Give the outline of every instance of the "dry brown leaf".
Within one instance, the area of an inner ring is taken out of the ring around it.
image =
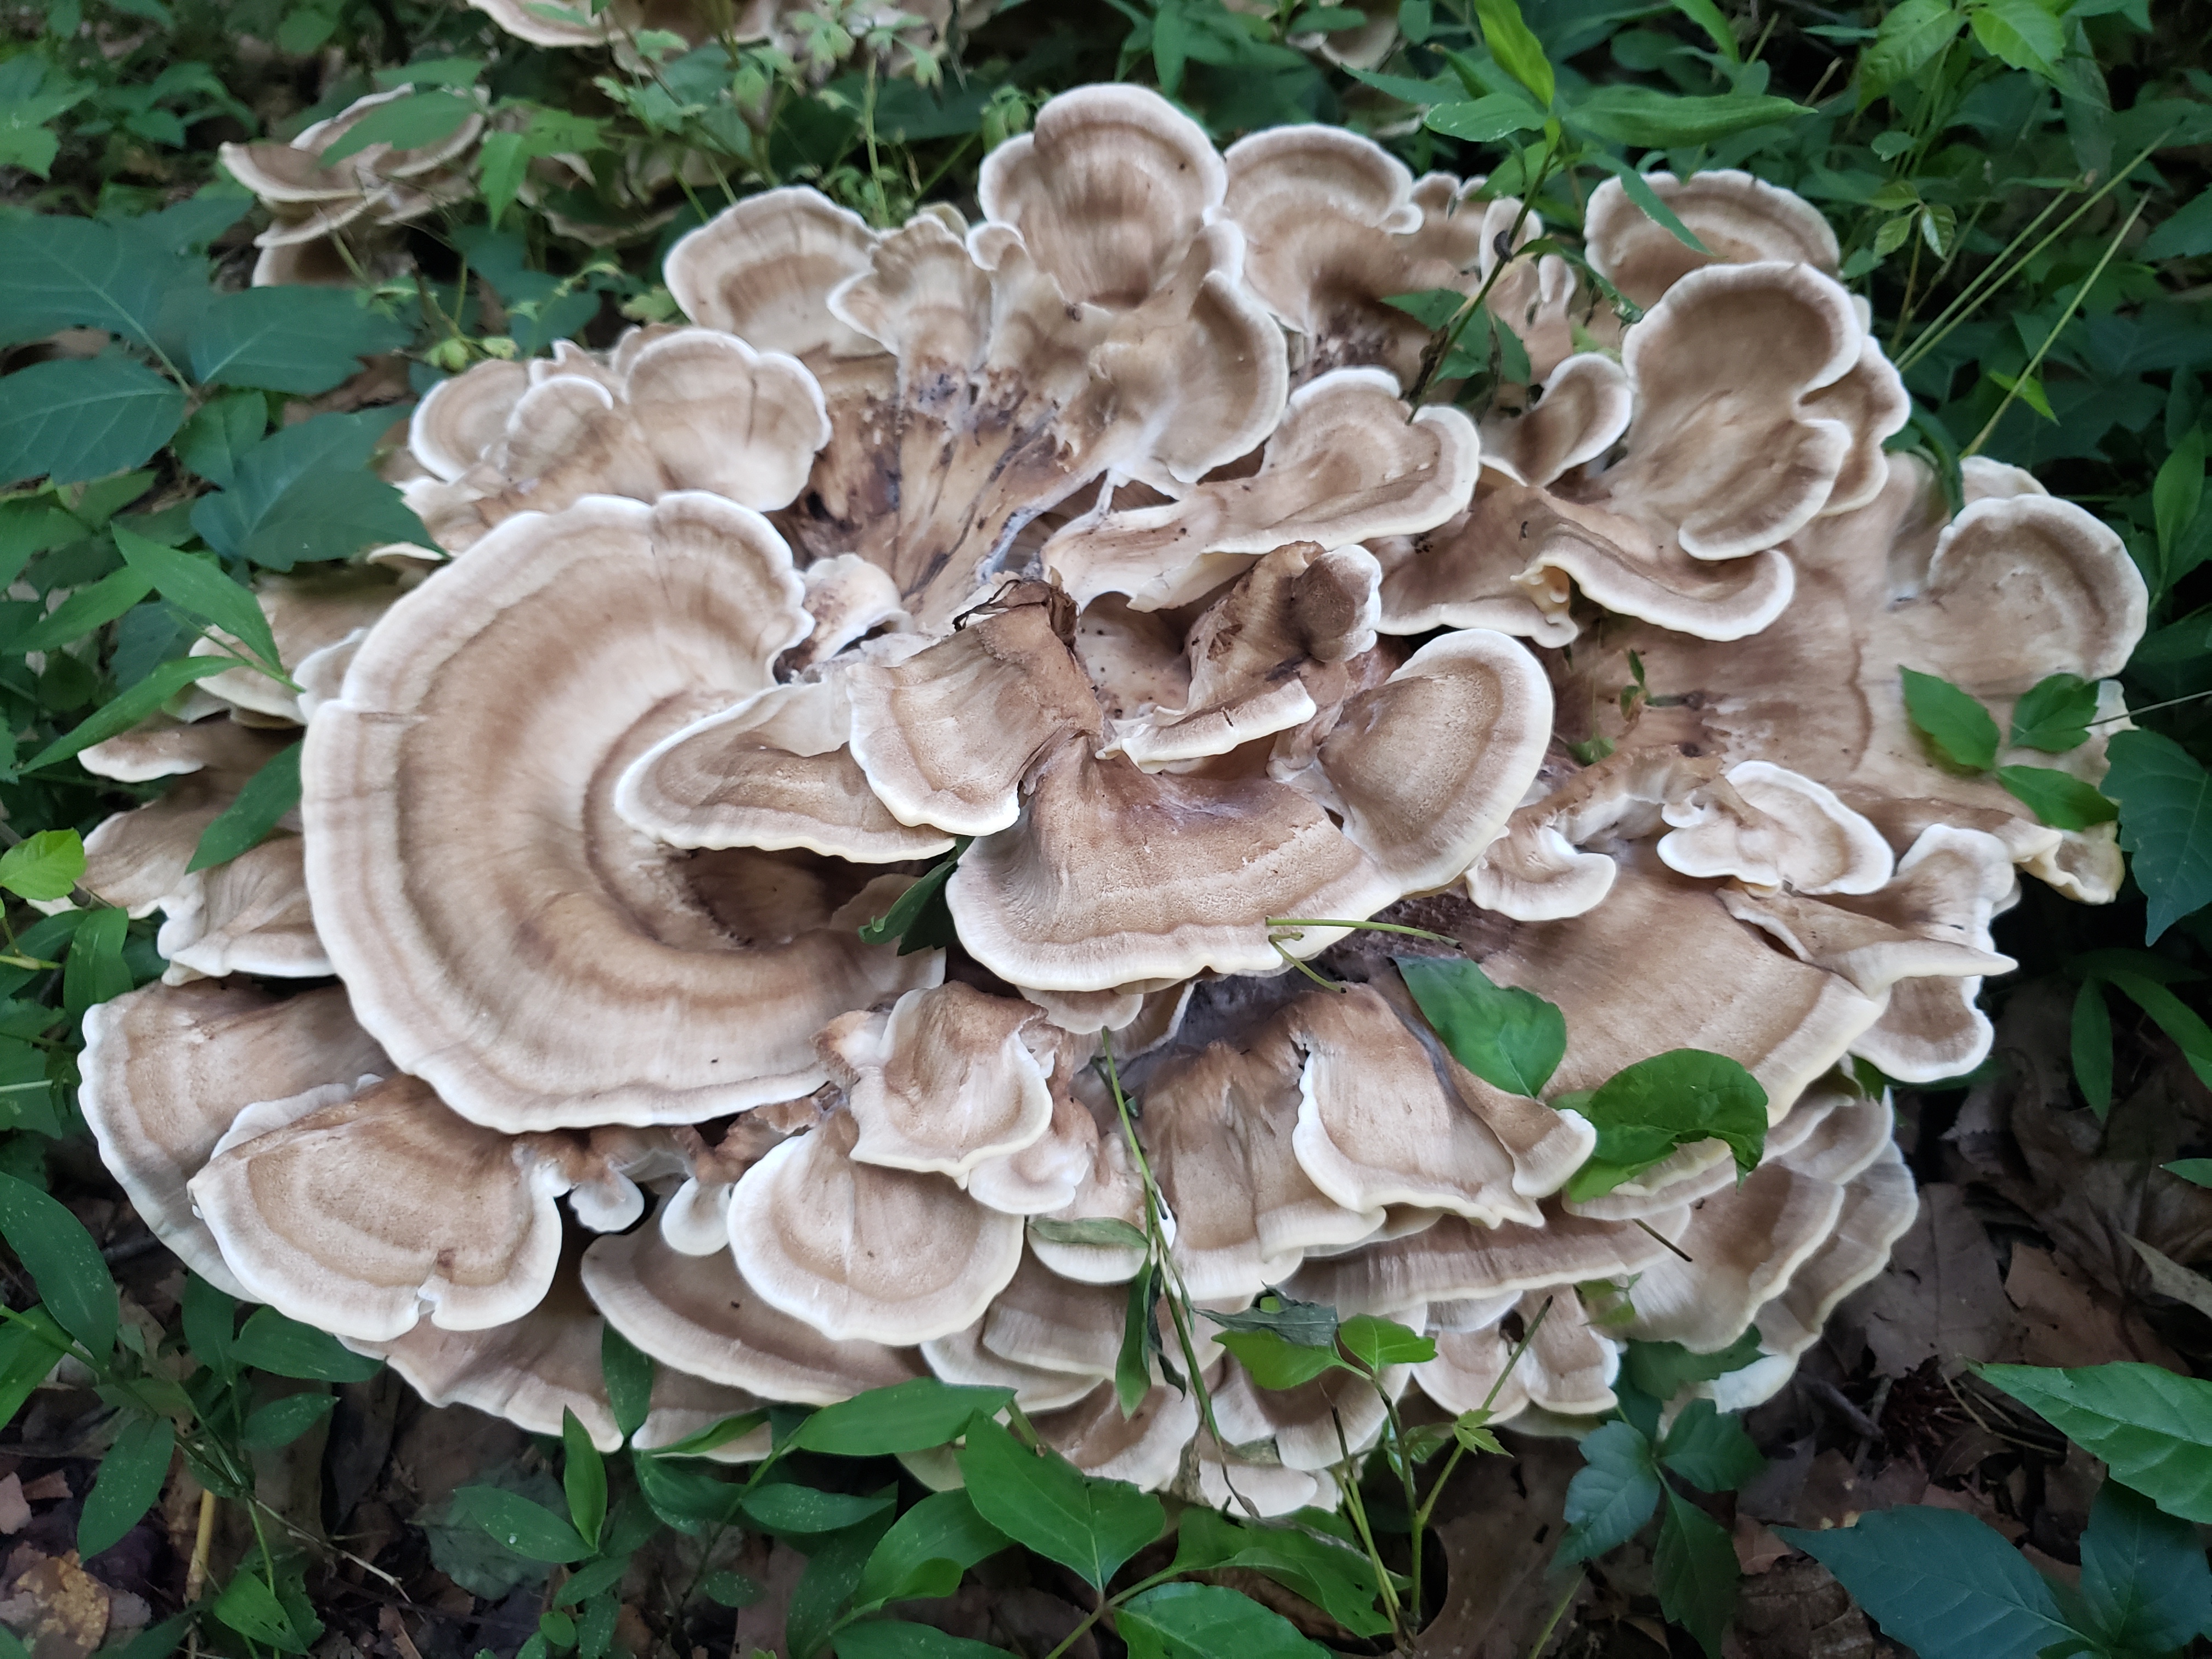
[[[2137,1237],[2128,1234],[2127,1240],[2144,1263],[2154,1290],[2212,1316],[2212,1280],[2185,1267]]]
[[[2014,1246],[2004,1289],[2021,1315],[2004,1358],[2029,1364],[2069,1368],[2125,1361],[2144,1361],[2188,1375],[2189,1366],[2156,1338],[2137,1312],[2122,1312],[2111,1294],[2098,1288],[2071,1258],[2027,1245]]]
[[[1930,1357],[1940,1360],[1946,1375],[1954,1375],[1969,1362],[1996,1358],[2013,1324],[2013,1310],[2006,1302],[1990,1240],[1966,1208],[1960,1187],[1938,1183],[1921,1188],[1921,1208],[1911,1229],[1899,1241],[1882,1276],[1848,1302],[1839,1323],[1859,1325],[1882,1373],[1904,1377]]]
[[[16,1633],[34,1659],[86,1659],[98,1649],[110,1623],[110,1593],[84,1571],[74,1550],[52,1558],[27,1545],[18,1546],[8,1559],[5,1600],[0,1600],[0,1622]]]

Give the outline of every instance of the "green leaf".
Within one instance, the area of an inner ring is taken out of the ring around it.
[[[1636,1389],[1656,1401],[1668,1401],[1688,1383],[1711,1380],[1751,1364],[1760,1356],[1757,1329],[1747,1330],[1728,1348],[1715,1353],[1694,1353],[1674,1341],[1630,1341],[1623,1361],[1622,1374]]]
[[[1297,1388],[1332,1370],[1352,1370],[1331,1347],[1314,1347],[1295,1344],[1270,1330],[1227,1331],[1219,1334],[1218,1342],[1238,1359],[1260,1389],[1281,1391]]]
[[[1147,1248],[1148,1241],[1141,1228],[1113,1218],[1097,1217],[1064,1220],[1045,1216],[1030,1217],[1027,1225],[1032,1234],[1048,1242],[1141,1249]]]
[[[296,741],[269,759],[242,787],[235,799],[202,833],[187,871],[196,871],[228,862],[261,842],[284,815],[300,802],[301,790],[300,769],[302,744]]]
[[[2035,0],[1983,0],[1969,12],[1969,21],[1976,42],[2014,69],[2029,70],[2048,80],[2053,78],[2057,60],[2064,54],[2064,30],[2057,17]]]
[[[1232,1589],[1209,1584],[1176,1583],[1160,1585],[1130,1599],[1115,1613],[1115,1627],[1127,1644],[1130,1659],[1328,1659],[1328,1651],[1302,1635],[1287,1620]]]
[[[1581,1447],[1585,1466],[1574,1475],[1567,1491],[1565,1516],[1568,1528],[1560,1548],[1563,1560],[1586,1560],[1605,1553],[1629,1540],[1649,1520],[1663,1489],[1650,1441],[1630,1423],[1615,1419],[1603,1424],[1583,1437]]]
[[[1875,42],[1862,56],[1859,70],[1863,86],[1863,105],[1891,88],[1909,81],[1947,48],[1966,26],[1966,17],[1947,0],[1903,0],[1884,15]]]
[[[1433,332],[1449,324],[1468,297],[1455,288],[1436,288],[1384,296],[1382,303],[1412,316]]]
[[[228,487],[196,502],[190,518],[193,527],[218,553],[276,569],[289,569],[299,562],[343,557],[369,544],[407,540],[430,546],[428,534],[394,489],[364,469],[377,444],[400,413],[387,405],[353,415],[325,414],[277,431],[245,452]]]
[[[0,483],[45,477],[58,483],[82,482],[136,467],[160,449],[177,429],[185,414],[185,392],[165,377],[127,357],[112,355],[87,359],[58,359],[33,365],[0,380]]]
[[[2141,974],[2114,967],[2107,971],[2110,981],[2139,1006],[2179,1047],[2201,1079],[2212,1085],[2212,1027],[2165,986]]]
[[[2212,253],[2212,189],[2201,190],[2191,201],[2156,226],[2140,250],[2142,257],[2149,260]]]
[[[754,1486],[744,1490],[739,1502],[745,1516],[763,1530],[805,1535],[840,1531],[857,1524],[891,1506],[890,1498],[826,1492],[791,1482],[778,1481]]]
[[[599,1545],[607,1512],[607,1481],[604,1461],[591,1437],[572,1409],[564,1406],[562,1416],[563,1486],[571,1520],[579,1536],[594,1550]]]
[[[1681,1146],[1715,1138],[1728,1146],[1741,1173],[1755,1168],[1763,1152],[1768,1119],[1766,1091],[1738,1061],[1705,1050],[1676,1049],[1626,1067],[1590,1094],[1577,1109],[1598,1130],[1592,1158],[1568,1183],[1568,1196],[1577,1199],[1599,1196],[1656,1164]]]
[[[331,1334],[289,1318],[272,1308],[262,1307],[250,1316],[234,1341],[232,1351],[238,1364],[283,1376],[339,1382],[362,1382],[374,1376],[381,1367],[381,1360],[352,1352]]]
[[[2117,818],[2118,808],[2092,786],[2061,769],[2010,764],[1996,769],[1996,781],[2009,793],[2031,808],[2043,823],[2064,830],[2080,830]]]
[[[127,936],[128,917],[121,909],[107,908],[94,911],[84,918],[73,934],[64,965],[64,1005],[71,1020],[81,1019],[85,1010],[125,994],[132,989],[132,976],[123,954]]]
[[[1735,1490],[1757,1474],[1766,1463],[1735,1415],[1720,1413],[1711,1399],[1695,1398],[1686,1405],[1662,1440],[1658,1455],[1661,1466],[1709,1493]]]
[[[1010,1547],[1011,1540],[977,1513],[970,1496],[963,1488],[931,1494],[898,1517],[869,1554],[854,1594],[856,1604],[869,1607],[929,1592],[913,1588],[926,1580],[931,1564],[949,1564],[955,1585],[961,1571]]]
[[[1336,1310],[1331,1304],[1303,1301],[1272,1289],[1263,1293],[1249,1309],[1233,1313],[1207,1312],[1208,1322],[1229,1331],[1270,1331],[1294,1344],[1308,1347],[1332,1348],[1340,1323]]]
[[[23,766],[22,770],[33,771],[55,763],[134,726],[185,686],[237,665],[223,658],[202,657],[173,659],[161,664],[143,679],[91,714],[70,732],[56,738]]]
[[[1150,1261],[1130,1280],[1125,1310],[1122,1339],[1117,1352],[1114,1381],[1117,1401],[1125,1416],[1133,1413],[1151,1389],[1152,1356],[1159,1340],[1156,1316],[1158,1266]]]
[[[553,1598],[556,1606],[571,1607],[617,1584],[629,1565],[626,1553],[622,1556],[604,1556],[578,1569],[562,1585]]]
[[[1497,63],[1547,109],[1553,103],[1556,79],[1540,41],[1526,23],[1516,0],[1476,0],[1476,11],[1484,41]]]
[[[1491,143],[1515,132],[1540,129],[1545,118],[1542,111],[1530,105],[1524,98],[1507,94],[1493,94],[1474,100],[1441,104],[1428,110],[1423,118],[1424,126],[1449,137],[1475,143]],[[1455,300],[1465,299],[1454,290]]]
[[[272,1449],[289,1445],[313,1429],[335,1407],[336,1396],[327,1393],[301,1393],[278,1399],[253,1411],[245,1423],[241,1437],[244,1445],[254,1449]]]
[[[119,1318],[118,1292],[92,1237],[70,1211],[46,1193],[14,1176],[0,1173],[0,1232],[36,1281],[41,1299],[52,1317],[98,1360],[104,1362],[113,1347]]]
[[[796,1449],[848,1456],[871,1456],[915,1451],[943,1444],[957,1437],[975,1414],[994,1415],[1013,1401],[1012,1389],[957,1386],[923,1377],[869,1391],[815,1413],[800,1424],[791,1442]]]
[[[211,1609],[217,1620],[248,1640],[286,1652],[304,1653],[307,1649],[286,1607],[259,1573],[248,1567],[234,1571]]]
[[[486,204],[488,222],[496,228],[517,197],[531,159],[522,133],[495,131],[486,134],[478,151],[480,187]]]
[[[1673,1489],[1668,1489],[1654,1562],[1654,1580],[1665,1618],[1692,1633],[1709,1659],[1721,1659],[1723,1638],[1735,1610],[1740,1577],[1739,1563],[1727,1530]]]
[[[202,382],[306,395],[331,390],[360,371],[363,357],[403,347],[410,337],[410,328],[367,308],[350,289],[288,284],[252,288],[216,295],[195,321],[186,339],[187,362],[193,380]]]
[[[1509,1093],[1538,1098],[1564,1055],[1566,1042],[1565,1023],[1559,1008],[1530,991],[1496,985],[1475,963],[1465,960],[1401,957],[1394,959],[1413,999],[1448,1050],[1471,1073]]]
[[[199,477],[220,487],[229,484],[240,454],[261,440],[268,427],[267,400],[262,394],[249,392],[230,393],[210,400],[185,422],[172,442],[180,464]]]
[[[2093,1632],[2113,1650],[2155,1654],[2178,1650],[2212,1625],[2212,1571],[2190,1524],[2164,1515],[2151,1502],[2115,1480],[2107,1480],[2094,1501],[2089,1522],[2081,1540],[2081,1591],[2093,1623]]]
[[[82,878],[87,864],[81,838],[75,830],[40,830],[0,854],[0,886],[25,899],[48,902],[66,898]]]
[[[1421,1363],[1436,1358],[1436,1342],[1401,1324],[1373,1316],[1361,1315],[1344,1321],[1337,1333],[1345,1351],[1365,1364],[1370,1372],[1378,1371],[1385,1366]]]
[[[702,1455],[752,1432],[769,1420],[769,1413],[765,1408],[723,1417],[675,1443],[654,1449],[653,1455],[660,1458]]]
[[[2072,1636],[2048,1584],[1997,1532],[1960,1511],[1905,1505],[1865,1515],[1853,1526],[1819,1531],[1777,1528],[1777,1536],[1814,1557],[1836,1577],[1889,1637],[1911,1647],[1923,1659],[2035,1659],[2044,1650]]]
[[[1986,708],[1968,693],[1941,678],[1907,668],[1900,669],[1908,720],[1947,760],[1961,768],[1986,771],[1995,767],[1999,739],[1998,727]]]
[[[7,648],[11,654],[51,651],[78,639],[125,614],[144,599],[150,590],[150,581],[143,573],[126,568],[113,572],[70,594],[62,604],[9,641]]]
[[[118,525],[112,532],[128,568],[143,574],[164,599],[200,621],[223,629],[273,669],[282,661],[271,627],[254,593],[227,575],[214,560],[169,548]]]
[[[2077,992],[2071,1016],[2071,1058],[2075,1078],[2086,1102],[2100,1121],[2108,1115],[2112,1103],[2114,1060],[2112,1023],[2101,980],[2085,981]]]
[[[1601,152],[1595,152],[1589,159],[1621,181],[1625,192],[1638,207],[1684,245],[1703,254],[1712,252],[1680,218],[1638,169]]]
[[[1741,64],[1741,48],[1723,15],[1712,0],[1674,0],[1674,7],[1705,33],[1730,64]]]
[[[931,1626],[898,1620],[882,1620],[849,1625],[836,1632],[832,1639],[836,1659],[1009,1659],[1006,1650],[979,1642],[947,1634]]]
[[[374,107],[321,151],[319,160],[327,167],[380,143],[401,150],[416,149],[447,138],[476,112],[473,103],[444,90],[416,94]]]
[[[2068,751],[2087,740],[2088,722],[2095,719],[2099,697],[2098,684],[2069,673],[2056,673],[2039,682],[2018,700],[2012,714],[2010,744],[2054,753]]]
[[[592,1553],[568,1521],[516,1493],[486,1486],[467,1486],[453,1492],[450,1514],[454,1523],[477,1526],[512,1553],[530,1560],[563,1565],[582,1559]]]
[[[601,1345],[602,1368],[612,1413],[625,1441],[641,1427],[650,1413],[650,1401],[654,1376],[654,1362],[630,1344],[610,1324],[604,1327]]]
[[[2166,1170],[2201,1187],[2212,1188],[2212,1158],[2192,1158],[2172,1162],[2161,1166]]]
[[[10,1421],[70,1348],[69,1337],[40,1305],[35,1305],[0,1327],[0,1422]]]
[[[76,1531],[79,1556],[86,1561],[117,1544],[158,1499],[166,1480],[174,1445],[174,1429],[166,1418],[133,1417],[125,1426],[111,1449],[100,1462],[95,1482],[86,1499]]]
[[[2121,1363],[2069,1370],[2002,1364],[1980,1368],[1982,1377],[2037,1413],[2110,1468],[2112,1476],[2150,1498],[2168,1513],[2197,1522],[2212,1522],[2212,1382],[2185,1377],[2146,1363]]]
[[[0,342],[26,342],[78,325],[102,329],[142,346],[153,346],[164,310],[179,291],[186,304],[205,299],[206,279],[204,262],[179,258],[155,239],[115,224],[82,217],[44,215],[0,221]]]
[[[944,896],[944,887],[973,837],[958,837],[951,853],[925,872],[896,900],[885,914],[860,926],[859,932],[863,943],[873,945],[896,938],[901,956],[949,945],[956,936],[951,917]]]
[[[2154,478],[2153,497],[2157,540],[2163,568],[2172,573],[2186,530],[2195,522],[2202,505],[2208,442],[2206,432],[2201,426],[2191,428],[2163,461]]]
[[[2144,730],[2116,732],[2107,747],[2111,764],[2101,791],[2120,805],[2119,844],[2132,854],[2132,870],[2148,902],[2145,943],[2154,943],[2174,921],[2212,902],[2212,776],[2172,738]]]
[[[1372,1565],[1361,1551],[1291,1524],[1255,1525],[1237,1522],[1212,1510],[1187,1508],[1177,1522],[1177,1550],[1172,1567],[1179,1575],[1233,1566],[1258,1571],[1311,1601],[1357,1636],[1376,1637],[1389,1631],[1389,1621],[1374,1605],[1380,1592]]]
[[[1737,94],[1700,96],[1673,94],[1639,86],[1609,85],[1595,88],[1567,107],[1562,116],[1567,125],[1602,141],[1649,148],[1672,148],[1710,143],[1732,134],[1813,112],[1787,98]]]
[[[807,1565],[793,1593],[785,1625],[786,1648],[792,1659],[811,1659],[825,1647],[861,1575],[865,1561],[890,1523],[895,1490],[888,1488],[880,1493],[878,1510],[860,1522],[813,1542]]]
[[[376,70],[373,78],[380,89],[386,90],[403,86],[466,87],[471,85],[483,72],[483,60],[466,56],[417,61]]]
[[[1166,1519],[1160,1501],[1125,1482],[1088,1479],[1055,1452],[1031,1453],[994,1422],[979,1416],[971,1423],[958,1462],[969,1494],[981,1518],[1024,1547],[1069,1567],[1098,1589],[1128,1558],[1159,1535]]]
[[[641,1492],[654,1515],[669,1526],[695,1534],[708,1527],[724,1525],[734,1518],[744,1489],[719,1478],[707,1469],[689,1467],[665,1455],[633,1455],[632,1464]]]

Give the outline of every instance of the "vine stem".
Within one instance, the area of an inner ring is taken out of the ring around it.
[[[213,1490],[204,1487],[199,1498],[195,1539],[184,1590],[184,1601],[188,1606],[197,1601],[206,1583],[218,1500]]]
[[[2081,283],[2037,350],[2014,382],[1985,425],[1961,453],[1961,459],[1975,455],[1990,436],[2023,386],[2032,380],[2047,353],[2080,307],[2148,205],[2148,198],[2140,200],[2110,241],[2097,264]]]

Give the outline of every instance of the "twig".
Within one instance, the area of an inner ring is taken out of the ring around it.
[[[204,1488],[199,1499],[195,1540],[185,1586],[184,1599],[188,1606],[198,1600],[206,1583],[218,1499],[213,1491]]]
[[[1641,1218],[1632,1218],[1635,1225],[1662,1244],[1686,1263],[1692,1263],[1692,1258],[1673,1242],[1659,1233]]]

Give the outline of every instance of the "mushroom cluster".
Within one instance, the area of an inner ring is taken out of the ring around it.
[[[87,886],[163,923],[168,975],[88,1017],[82,1107],[143,1217],[204,1277],[384,1355],[426,1395],[617,1439],[597,1368],[602,1322],[662,1364],[649,1446],[757,1399],[823,1403],[918,1374],[1006,1385],[1081,1468],[1279,1511],[1330,1499],[1340,1457],[1381,1431],[1381,1399],[1342,1375],[1271,1392],[1208,1341],[1219,1440],[1167,1382],[1126,1415],[1111,1384],[1139,1249],[1129,1239],[1157,1194],[1178,1279],[1200,1313],[1242,1310],[1269,1288],[1431,1332],[1437,1357],[1382,1380],[1532,1423],[1606,1411],[1625,1338],[1759,1353],[1705,1389],[1736,1406],[1778,1389],[1841,1297],[1876,1273],[1916,1204],[1869,1070],[1924,1081],[1971,1068],[1992,1036],[1975,997],[2020,869],[2093,902],[2118,878],[2111,830],[2051,830],[1995,784],[1939,763],[1906,721],[1899,665],[1943,675],[2000,709],[2047,675],[2112,676],[2144,623],[2144,588],[2116,536],[2014,470],[1972,463],[1957,513],[1919,461],[1884,451],[1908,408],[1816,212],[1741,173],[1650,179],[1710,252],[1693,253],[1607,185],[1591,201],[1587,256],[1644,313],[1623,335],[1554,257],[1501,261],[1519,209],[1325,127],[1263,131],[1226,151],[1152,93],[1107,86],[1064,94],[983,164],[977,222],[941,205],[884,232],[802,188],[750,197],[676,245],[665,277],[691,322],[448,380],[413,415],[410,498],[447,557],[392,549],[335,575],[272,578],[263,599],[299,696],[226,674],[183,716],[86,751],[95,770],[176,787],[91,837]],[[1565,1015],[1553,1102],[1666,1050],[1702,1048],[1747,1067],[1769,1102],[1763,1157],[1747,1176],[1706,1139],[1594,1196],[1566,1195],[1597,1138],[1584,1115],[1475,1076],[1425,1023],[1392,951],[1449,951],[1343,924],[1412,923]],[[1528,346],[1534,378],[1482,415],[1403,400],[1428,337],[1389,297],[1492,277],[1491,303]],[[188,870],[198,831],[304,726],[299,813],[232,864]],[[1139,1114],[1128,1135],[1100,1064],[1109,1054]]]

